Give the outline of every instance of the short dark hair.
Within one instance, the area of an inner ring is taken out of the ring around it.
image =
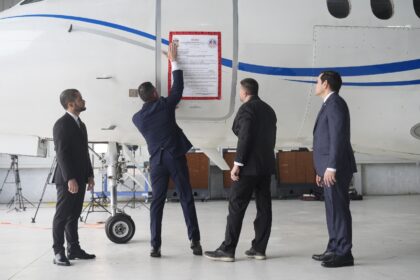
[[[144,102],[148,102],[152,100],[154,98],[152,98],[155,91],[155,88],[151,82],[145,82],[141,84],[138,89],[139,96]]]
[[[64,109],[67,110],[68,106],[68,103],[73,102],[77,99],[79,91],[76,89],[65,89],[60,95],[60,102]]]
[[[337,93],[339,93],[340,90],[342,85],[342,80],[341,76],[338,72],[334,71],[324,71],[323,73],[322,71],[320,78],[322,82],[327,81],[328,85],[330,86],[331,90]]]
[[[246,78],[242,80],[241,80],[240,84],[249,94],[254,96],[258,96],[258,92],[259,88],[258,82],[254,79],[250,78]]]

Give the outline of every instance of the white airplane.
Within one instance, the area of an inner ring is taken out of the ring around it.
[[[24,150],[22,143],[40,144],[35,139],[52,138],[52,125],[63,112],[58,97],[62,90],[68,88],[78,88],[87,102],[87,111],[81,116],[88,128],[90,141],[144,145],[144,141],[131,121],[131,117],[142,105],[138,97],[129,97],[130,89],[136,89],[142,81],[153,81],[163,96],[167,95],[168,81],[168,62],[160,52],[167,49],[169,32],[174,31],[216,31],[222,33],[222,94],[220,100],[182,100],[177,113],[178,122],[195,147],[200,148],[221,168],[226,169],[226,164],[217,149],[236,146],[236,138],[231,131],[231,124],[235,113],[240,104],[237,92],[237,82],[246,77],[254,77],[260,84],[260,96],[275,109],[278,119],[277,150],[312,146],[312,128],[322,100],[314,95],[313,83],[321,70],[334,69],[342,73],[344,84],[340,94],[348,101],[352,119],[352,141],[355,151],[360,154],[377,155],[420,161],[420,0],[406,1],[377,0],[365,1],[333,0],[267,0],[263,1],[245,0],[183,0],[171,1],[149,0],[26,0],[0,14],[0,94],[2,107],[0,111],[0,152],[12,154],[33,153],[16,151],[16,143]]]

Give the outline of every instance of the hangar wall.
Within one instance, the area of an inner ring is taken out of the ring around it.
[[[415,163],[400,163],[398,164],[370,164],[362,165],[359,171],[362,177],[362,191],[364,194],[375,195],[389,195],[412,194],[420,194],[420,165]]]
[[[365,195],[401,195],[420,194],[420,165],[417,163],[379,163],[369,164],[366,163],[357,165],[359,171],[355,176],[354,185],[357,191]],[[44,158],[19,157],[19,162],[21,185],[24,197],[33,202],[38,202],[41,196],[42,192],[51,164],[52,160],[51,156]],[[210,174],[209,185],[211,189],[209,197],[218,199],[225,198],[227,194],[223,186],[223,174],[218,167],[211,164],[210,169]],[[8,203],[14,195],[15,187],[13,184],[6,184],[0,194],[0,203]],[[10,164],[10,156],[6,155],[0,155],[0,187],[3,182]],[[55,202],[56,196],[55,185],[48,185],[46,191],[43,202]],[[95,191],[101,191],[101,177],[96,169],[95,179],[96,183]],[[280,193],[274,184],[271,191],[275,198]],[[119,197],[123,202],[128,197]],[[50,147],[49,155],[53,154]],[[93,165],[98,166],[98,162]],[[86,196],[87,201],[90,196]],[[9,179],[13,180],[11,175]]]

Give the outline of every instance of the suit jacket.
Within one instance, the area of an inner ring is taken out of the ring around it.
[[[316,173],[322,177],[324,174],[327,168],[335,168],[338,174],[346,174],[348,175],[357,172],[353,150],[350,141],[350,116],[348,107],[344,99],[334,92],[323,105],[318,115],[313,132],[313,156]]]
[[[233,124],[232,130],[238,138],[237,148],[235,161],[244,165],[241,169],[240,174],[249,176],[268,175],[275,173],[275,156],[274,151],[276,140],[276,124],[277,120],[275,112],[268,104],[264,102],[257,96],[253,96],[250,100],[242,105],[239,109]]]
[[[180,101],[182,97],[184,85],[183,84],[183,73],[180,69],[173,71],[173,79],[174,81],[168,97],[161,97],[157,100],[152,102],[145,102],[140,111],[135,114],[132,119],[135,125],[146,140],[151,160],[163,149],[167,151],[175,158],[182,156],[191,149],[192,145],[176,122],[175,115],[176,106]]]
[[[79,185],[87,183],[89,177],[93,177],[93,171],[88,150],[88,140],[86,127],[83,122],[80,121],[80,128],[74,119],[70,114],[66,113],[59,119],[58,119],[53,128],[53,136],[57,160],[57,164],[53,179],[53,183],[64,185],[66,185],[70,179],[76,179]]]

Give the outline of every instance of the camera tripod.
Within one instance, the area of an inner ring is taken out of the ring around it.
[[[20,178],[18,163],[18,156],[16,155],[11,155],[11,163],[10,167],[7,172],[6,176],[0,189],[0,193],[2,192],[5,185],[8,184],[14,184],[15,186],[15,194],[8,204],[8,208],[11,208],[13,206],[15,207],[9,211],[15,210],[18,211],[25,211],[26,209],[25,202],[35,207],[30,201],[23,196]],[[14,181],[7,181],[10,174],[11,173],[13,173],[14,177]]]

